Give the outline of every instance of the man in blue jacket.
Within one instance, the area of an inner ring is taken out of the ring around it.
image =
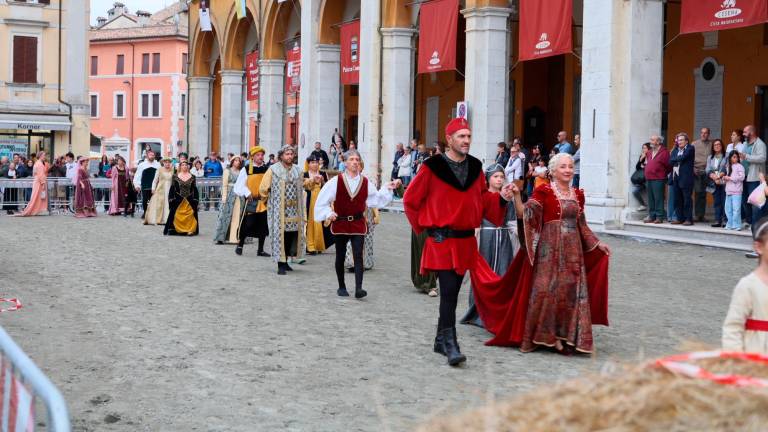
[[[677,220],[671,222],[671,224],[688,226],[693,225],[692,201],[692,197],[694,182],[694,167],[695,151],[694,147],[690,145],[690,141],[687,134],[682,132],[677,134],[675,139],[676,145],[671,154],[669,161],[672,168],[672,187],[674,188],[675,202],[675,208],[677,216]]]

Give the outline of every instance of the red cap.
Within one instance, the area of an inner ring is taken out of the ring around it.
[[[469,130],[470,128],[468,123],[466,119],[462,118],[455,118],[449,122],[446,126],[445,131],[446,135],[450,136],[460,130],[465,129]]]

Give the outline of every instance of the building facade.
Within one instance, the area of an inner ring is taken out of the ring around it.
[[[634,206],[629,180],[643,144],[653,133],[671,137],[680,130],[698,137],[698,127],[711,127],[714,136],[729,137],[730,130],[757,123],[763,137],[768,135],[768,104],[763,96],[768,80],[764,67],[768,53],[768,30],[764,24],[728,30],[680,34],[681,3],[652,0],[572,0],[572,43],[570,53],[529,61],[520,61],[520,0],[466,0],[458,2],[456,70],[417,74],[421,10],[426,2],[403,0],[333,0],[245,1],[247,11],[239,19],[235,0],[207,2],[212,31],[201,30],[199,0],[191,6],[190,148],[201,154],[211,149],[238,152],[257,142],[274,152],[284,143],[296,143],[303,158],[317,140],[327,148],[335,128],[358,143],[369,175],[388,177],[396,144],[415,138],[428,145],[444,140],[441,131],[456,112],[458,102],[466,101],[473,132],[472,153],[487,163],[494,159],[498,142],[520,136],[525,145],[551,147],[559,130],[581,135],[581,185],[586,190],[588,220],[604,227],[619,227],[631,214]],[[359,85],[342,85],[340,26],[359,19]],[[258,52],[258,102],[247,101],[246,57]],[[293,48],[300,46],[299,98],[295,99],[286,83],[296,71]]]
[[[106,16],[98,18],[98,25],[90,31],[89,79],[91,110],[90,114],[92,133],[101,139],[100,153],[121,154],[131,164],[136,164],[147,147],[165,156],[176,156],[180,150],[185,148],[185,119],[187,107],[187,86],[186,75],[188,64],[187,26],[188,22],[186,2],[177,2],[153,14],[141,10],[132,15],[122,3],[115,3]]]
[[[0,57],[3,61],[0,70],[0,154],[17,153],[30,154],[43,150],[50,154],[59,155],[70,151],[87,156],[90,144],[86,66],[88,47],[87,37],[89,6],[88,0],[0,0],[0,42]]]

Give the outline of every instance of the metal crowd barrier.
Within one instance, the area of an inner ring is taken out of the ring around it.
[[[7,211],[20,212],[25,208],[30,198],[33,182],[32,176],[20,179],[0,179],[0,213],[6,213]],[[48,191],[47,189],[49,210],[53,214],[74,213],[74,201],[75,187],[68,178],[48,177]],[[221,198],[221,178],[201,178],[196,180],[199,196],[199,210],[218,210]],[[97,211],[107,213],[109,205],[112,183],[111,178],[89,178],[94,191],[94,200]],[[136,211],[142,213],[142,203],[140,192],[137,197]]]
[[[0,359],[2,363],[0,370],[0,396],[2,400],[2,416],[0,416],[0,430],[12,432],[26,432],[38,430],[37,426],[45,426],[48,432],[69,432],[71,428],[68,411],[65,400],[60,392],[55,386],[4,330],[0,326]],[[44,404],[46,419],[35,419],[35,413],[41,412],[35,408],[38,403]]]

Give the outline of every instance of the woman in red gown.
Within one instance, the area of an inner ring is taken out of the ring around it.
[[[549,167],[552,183],[535,189],[524,210],[524,245],[503,278],[494,277],[488,266],[478,265],[472,275],[478,311],[487,328],[495,337],[486,343],[492,345],[517,346],[525,353],[543,346],[565,353],[578,352],[589,353],[593,351],[592,324],[607,325],[607,280],[609,248],[597,238],[588,226],[584,214],[584,191],[569,186],[573,175],[573,158],[567,154],[558,154],[550,160]]]

